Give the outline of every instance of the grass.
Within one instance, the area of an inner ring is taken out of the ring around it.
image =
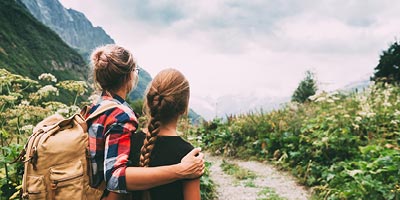
[[[234,176],[236,179],[240,180],[251,179],[255,179],[256,176],[255,173],[248,170],[240,167],[236,164],[230,163],[224,160],[223,160],[220,166],[222,169],[226,174]]]
[[[266,187],[264,188],[260,191],[259,191],[258,195],[260,197],[256,199],[258,200],[286,200],[286,199],[281,197],[277,194],[276,193],[273,189]]]

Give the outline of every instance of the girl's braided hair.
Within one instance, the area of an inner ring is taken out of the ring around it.
[[[139,165],[142,167],[149,167],[150,157],[158,134],[160,130],[160,126],[178,118],[181,115],[187,112],[190,92],[189,84],[183,74],[177,70],[173,69],[166,69],[157,74],[147,89],[144,105],[144,109],[147,119],[147,128],[145,141],[141,149],[141,153]]]

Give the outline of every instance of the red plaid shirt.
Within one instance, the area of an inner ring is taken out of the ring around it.
[[[125,171],[127,166],[130,150],[131,134],[134,133],[138,126],[138,121],[133,111],[127,102],[117,95],[110,96],[105,93],[103,93],[100,99],[96,104],[92,106],[87,115],[86,118],[98,108],[106,100],[117,102],[121,106],[108,110],[94,119],[88,122],[89,146],[93,171],[94,184],[99,185],[104,179],[106,182],[106,186],[107,190],[119,193],[127,193],[125,175]]]

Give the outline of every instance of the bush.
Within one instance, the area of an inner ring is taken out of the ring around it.
[[[304,184],[314,188],[316,198],[337,199],[399,199],[399,191],[400,163],[399,157],[400,151],[400,134],[399,130],[400,120],[400,87],[387,84],[378,83],[372,85],[363,92],[350,94],[330,93],[324,93],[310,97],[311,101],[304,104],[290,103],[278,110],[267,113],[251,113],[246,115],[234,116],[225,122],[217,119],[204,124],[193,132],[200,137],[205,148],[216,154],[237,157],[244,159],[253,158],[260,160],[269,160],[290,171]]]

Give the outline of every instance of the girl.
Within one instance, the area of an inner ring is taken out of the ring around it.
[[[193,146],[178,136],[177,129],[178,118],[188,112],[189,93],[190,94],[189,84],[185,77],[178,71],[174,69],[167,69],[160,72],[153,80],[149,86],[145,97],[144,108],[147,119],[147,129],[142,134],[144,139],[144,143],[140,150],[140,159],[138,159],[138,165],[145,168],[168,165],[179,163],[184,156],[193,149]],[[174,182],[153,188],[142,193],[142,199],[160,200],[162,199],[185,200],[196,200],[200,199],[200,183],[199,178],[188,180],[178,180]],[[138,152],[139,149],[133,145],[133,151]],[[138,196],[138,193],[133,193],[135,198]]]
[[[93,173],[92,185],[98,187],[105,184],[104,199],[109,198],[119,198],[126,199],[127,195],[115,195],[118,194],[128,194],[127,190],[141,190],[150,188],[182,179],[189,178],[198,178],[204,171],[204,161],[199,149],[195,149],[189,153],[179,162],[173,165],[146,168],[138,167],[127,167],[128,159],[131,147],[131,135],[137,128],[138,122],[133,111],[125,100],[126,96],[135,87],[138,80],[138,68],[131,53],[127,50],[117,45],[107,45],[98,48],[93,52],[91,58],[93,66],[94,83],[102,92],[101,96],[98,102],[91,107],[86,117],[104,104],[111,101],[119,105],[118,107],[110,109],[92,120],[88,122],[89,141],[90,157],[93,165],[91,165]]]

